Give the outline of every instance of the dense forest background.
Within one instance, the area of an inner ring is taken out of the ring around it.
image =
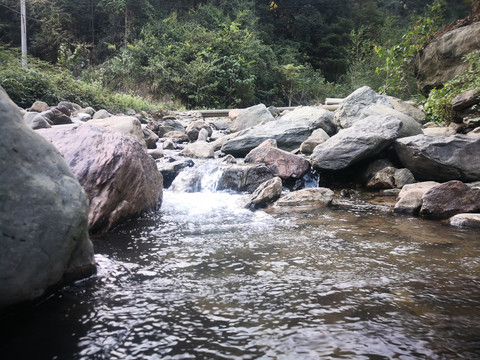
[[[451,21],[468,16],[472,5],[470,0],[192,0],[27,0],[28,50],[30,55],[41,60],[28,59],[35,68],[30,74],[17,75],[14,71],[14,58],[19,58],[20,36],[20,0],[0,0],[0,60],[3,68],[0,72],[1,85],[11,91],[21,105],[25,106],[36,97],[77,97],[76,102],[100,102],[95,97],[89,99],[86,92],[65,90],[65,77],[73,79],[69,87],[92,86],[110,91],[134,94],[153,101],[174,104],[188,108],[224,108],[249,106],[260,102],[275,106],[306,104],[322,101],[326,97],[343,97],[364,84],[403,98],[416,97],[413,72],[402,68],[396,77],[389,73],[393,59],[400,57],[407,66],[413,50],[439,28]],[[62,96],[51,91],[39,95],[35,86],[48,87],[40,69],[52,73],[51,63],[61,79],[56,79],[57,90],[63,88]],[[15,83],[24,75],[21,91]]]

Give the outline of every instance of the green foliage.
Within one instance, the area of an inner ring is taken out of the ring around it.
[[[378,55],[385,63],[382,67],[377,68],[377,73],[382,73],[384,76],[384,84],[380,90],[381,92],[405,98],[417,93],[415,81],[413,74],[414,62],[415,57],[424,47],[433,34],[438,31],[444,22],[445,3],[444,0],[435,0],[434,4],[427,6],[426,15],[419,18],[415,23],[412,30],[403,35],[401,43],[389,48],[378,46],[375,49]]]
[[[433,89],[430,93],[428,98],[425,104],[426,116],[428,120],[440,124],[447,124],[453,121],[454,117],[454,113],[452,107],[452,100],[457,96],[464,92],[475,89],[480,88],[480,51],[477,50],[465,56],[465,61],[468,62],[468,67],[466,71],[444,84],[443,88],[437,89]]]
[[[74,78],[70,72],[34,58],[29,58],[29,65],[27,69],[23,69],[20,62],[20,53],[0,48],[0,84],[17,105],[26,108],[32,105],[35,101],[40,100],[52,105],[62,101],[69,101],[77,103],[82,106],[91,106],[98,109],[104,108],[114,112],[121,112],[131,108],[138,110],[160,110],[162,106],[149,103],[143,99],[132,94],[106,92],[98,81],[87,82]]]

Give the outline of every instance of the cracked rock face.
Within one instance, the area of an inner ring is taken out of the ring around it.
[[[45,295],[50,288],[60,285],[65,281],[77,280],[93,273],[95,269],[92,244],[88,236],[88,202],[84,191],[58,151],[44,139],[26,126],[18,109],[0,87],[0,171],[2,175],[0,183],[0,261],[0,309],[34,300]]]

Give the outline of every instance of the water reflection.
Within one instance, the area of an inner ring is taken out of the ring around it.
[[[314,212],[270,214],[243,210],[241,196],[221,193],[175,193],[166,191],[163,213],[158,218],[141,220],[119,228],[116,232],[96,241],[98,276],[66,291],[79,297],[79,305],[62,310],[68,315],[71,326],[82,330],[73,335],[54,330],[57,343],[64,337],[73,337],[75,344],[67,358],[88,359],[427,359],[480,358],[480,238],[474,231],[451,229],[436,222],[394,216],[384,212],[319,210]],[[63,324],[53,320],[49,325],[52,329]],[[26,340],[33,335],[26,331],[21,334]],[[58,355],[53,348],[44,357]]]

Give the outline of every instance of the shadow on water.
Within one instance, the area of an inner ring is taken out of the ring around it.
[[[162,213],[155,217],[130,222],[94,242],[99,270],[97,276],[65,289],[38,306],[2,323],[1,359],[361,359],[480,359],[480,238],[475,231],[453,229],[436,222],[394,215],[379,211],[352,211],[325,209],[303,212],[266,213],[262,211],[252,212],[242,209],[242,196],[223,193],[176,193],[166,190]]]

